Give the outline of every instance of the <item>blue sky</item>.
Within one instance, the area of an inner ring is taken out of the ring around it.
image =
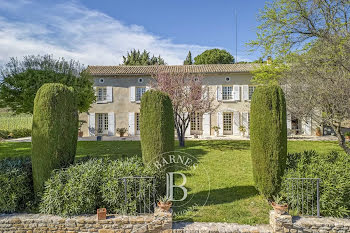
[[[238,60],[254,60],[260,57],[258,53],[249,54],[245,43],[255,38],[258,23],[256,19],[259,9],[263,8],[265,1],[261,0],[171,0],[122,0],[87,0],[75,1],[59,0],[55,1],[45,0],[0,0],[0,63],[4,63],[12,56],[21,57],[28,54],[43,54],[48,53],[58,57],[72,58],[80,61],[86,65],[116,65],[121,63],[123,55],[132,48],[145,49],[156,55],[160,54],[168,64],[181,64],[190,49],[194,56],[209,48],[223,48],[235,55],[235,23],[234,12],[237,11],[238,19]]]

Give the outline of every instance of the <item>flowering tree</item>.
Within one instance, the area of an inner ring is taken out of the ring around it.
[[[174,116],[175,126],[180,146],[185,146],[185,133],[190,123],[192,113],[197,113],[201,114],[205,113],[209,113],[216,109],[213,103],[215,99],[213,94],[211,96],[208,86],[203,84],[203,75],[196,75],[182,72],[176,73],[172,73],[159,71],[153,75],[154,81],[151,85],[152,88],[159,90],[168,94],[172,101]]]

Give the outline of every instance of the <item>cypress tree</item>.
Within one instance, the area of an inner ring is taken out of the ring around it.
[[[34,102],[32,134],[32,165],[34,189],[38,195],[43,191],[45,181],[50,177],[52,170],[68,166],[73,163],[76,152],[78,128],[78,119],[77,100],[73,88],[57,83],[49,83],[41,86],[37,92]]]
[[[187,56],[184,62],[184,65],[192,65],[193,63],[192,59],[191,52],[189,51]]]
[[[142,97],[141,103],[140,118],[140,125],[141,143],[142,155],[144,164],[149,164],[150,162],[154,162],[160,159],[162,154],[166,152],[174,151],[174,120],[172,104],[170,97],[166,94],[160,91],[150,90],[145,93]]]
[[[281,88],[275,85],[268,86],[259,86],[255,91],[252,98],[251,104],[250,135],[251,153],[253,168],[253,172],[255,184],[260,193],[269,198],[276,194],[279,190],[286,163],[287,151],[287,134],[286,111],[286,104],[284,94]]]

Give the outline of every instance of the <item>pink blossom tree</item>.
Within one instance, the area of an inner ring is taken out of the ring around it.
[[[181,72],[173,73],[158,71],[153,75],[154,81],[151,85],[152,88],[159,90],[168,94],[172,101],[174,115],[175,127],[180,146],[185,147],[185,133],[190,123],[192,114],[197,113],[201,114],[210,113],[218,107],[214,105],[214,95],[211,95],[210,91],[207,85],[204,85],[203,81],[204,79],[203,75]]]

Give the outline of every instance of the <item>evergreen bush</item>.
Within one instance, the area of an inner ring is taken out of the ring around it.
[[[253,172],[255,184],[260,193],[269,198],[278,193],[286,164],[287,148],[287,135],[286,112],[286,106],[284,94],[281,88],[275,85],[271,85],[267,86],[259,86],[254,92],[251,103],[250,136],[251,152],[253,168]]]
[[[141,145],[143,161],[145,165],[146,164],[159,160],[161,155],[166,152],[174,151],[174,118],[172,104],[170,97],[166,94],[160,91],[150,90],[144,94],[141,101],[140,120]]]
[[[6,159],[0,160],[0,213],[11,213],[15,212],[28,211],[32,207],[34,203],[33,201],[34,197],[33,192],[32,177],[31,164],[29,158],[14,158],[12,159]]]
[[[124,160],[92,159],[82,163],[73,165],[66,169],[56,170],[53,175],[46,183],[40,206],[40,213],[68,216],[84,214],[92,214],[96,213],[96,209],[104,207],[110,212],[120,214],[135,214],[139,212],[141,206],[143,212],[144,205],[143,201],[146,203],[151,203],[147,192],[152,189],[153,179],[143,180],[140,184],[138,179],[127,179],[127,195],[128,202],[125,206],[125,199],[123,177],[140,176],[146,176],[157,177],[157,171],[144,166],[140,158],[132,157]],[[142,201],[136,202],[140,196]],[[160,182],[156,181],[157,185]]]
[[[50,177],[52,170],[66,167],[73,163],[76,151],[78,132],[78,121],[77,100],[73,89],[62,84],[52,83],[44,84],[37,92],[34,102],[34,106],[32,132],[32,167],[33,173],[34,191],[38,194],[43,190],[45,181]]]

